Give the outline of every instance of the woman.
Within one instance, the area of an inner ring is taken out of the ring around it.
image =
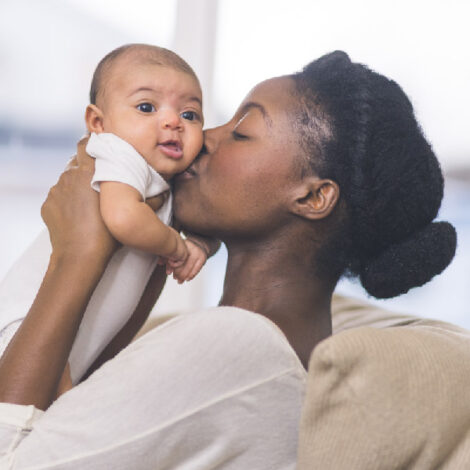
[[[64,173],[43,207],[43,216],[49,228],[53,250],[49,269],[31,311],[0,362],[0,448],[13,469],[36,465],[41,468],[291,468],[295,466],[296,434],[308,358],[317,343],[331,334],[330,297],[341,274],[357,275],[368,292],[377,297],[392,297],[428,281],[447,266],[455,253],[456,237],[452,225],[434,222],[443,195],[443,181],[438,162],[416,123],[411,104],[397,84],[349,60],[348,55],[337,51],[309,64],[301,73],[265,81],[252,90],[229,123],[205,133],[205,149],[191,168],[178,177],[175,187],[175,215],[185,228],[222,239],[228,248],[228,263],[221,308],[174,320],[142,338],[54,403],[42,417],[37,409],[46,409],[51,404],[86,303],[116,245],[100,221],[95,194],[89,189],[90,163],[79,145],[78,166]]]

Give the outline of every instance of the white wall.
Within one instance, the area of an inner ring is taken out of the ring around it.
[[[297,0],[220,0],[216,63],[215,98],[221,118],[226,118],[232,114],[243,97],[253,85],[266,78],[293,72],[320,55],[338,49],[348,52],[353,60],[365,63],[374,69],[396,80],[410,96],[426,134],[433,144],[445,167],[470,165],[470,72],[470,30],[468,23],[470,16],[470,2],[466,0],[397,0],[393,1],[367,0],[331,0],[327,1]]]

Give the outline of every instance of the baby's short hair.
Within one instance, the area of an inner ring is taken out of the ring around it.
[[[94,72],[91,84],[89,96],[91,104],[96,104],[98,94],[103,87],[103,79],[105,75],[111,68],[113,64],[117,59],[126,55],[136,54],[138,60],[148,63],[170,67],[176,69],[193,76],[199,85],[199,81],[195,73],[188,63],[182,59],[179,55],[168,49],[152,45],[135,43],[124,45],[115,49],[106,55],[98,64]]]

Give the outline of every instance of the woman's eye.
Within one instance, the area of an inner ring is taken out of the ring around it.
[[[137,109],[142,112],[144,113],[148,113],[155,112],[155,107],[150,103],[142,103],[138,105],[137,104]]]
[[[248,139],[248,136],[241,134],[238,132],[234,130],[232,131],[232,135],[235,141],[236,140],[244,140]]]
[[[192,111],[186,111],[182,113],[181,116],[183,119],[191,121],[195,120],[199,120],[199,116],[196,112]]]

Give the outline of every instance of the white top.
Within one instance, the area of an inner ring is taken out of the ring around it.
[[[306,381],[306,372],[283,334],[271,321],[260,315],[232,307],[217,307],[197,313],[177,317],[143,336],[102,367],[84,382],[62,396],[44,413],[31,406],[0,404],[0,468],[5,469],[132,470],[288,470],[295,469],[299,422]]]
[[[86,150],[89,155],[95,158],[95,170],[91,185],[96,191],[100,190],[99,183],[105,181],[112,181],[125,183],[135,188],[141,195],[144,201],[148,197],[156,196],[170,189],[168,184],[159,173],[155,171],[135,149],[132,145],[119,137],[111,133],[92,133],[87,144]]]

